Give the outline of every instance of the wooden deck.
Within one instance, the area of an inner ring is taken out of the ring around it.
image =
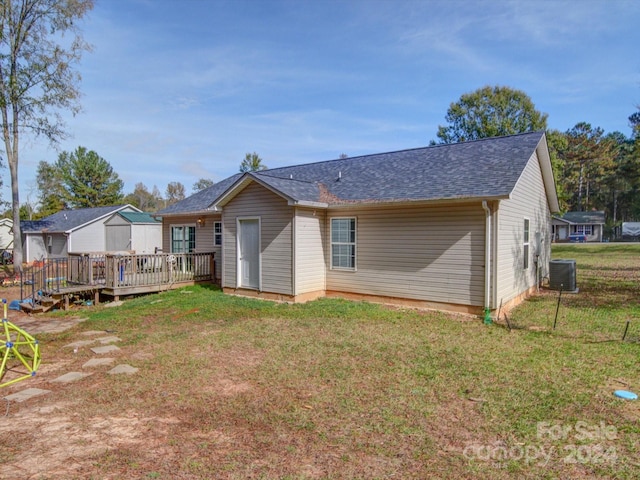
[[[84,253],[70,254],[67,258],[48,259],[42,268],[32,273],[24,286],[26,295],[23,293],[22,298],[31,297],[30,302],[20,304],[25,310],[34,312],[47,310],[63,303],[68,308],[70,300],[73,296],[84,295],[93,295],[95,304],[99,302],[100,294],[110,296],[117,300],[122,296],[158,292],[182,287],[200,282],[210,282],[215,280],[214,253],[154,254],[135,254]]]

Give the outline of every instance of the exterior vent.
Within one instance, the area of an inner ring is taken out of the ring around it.
[[[549,261],[549,278],[550,288],[556,290],[562,290],[566,292],[573,292],[577,291],[576,280],[576,261],[568,259],[558,259]]]

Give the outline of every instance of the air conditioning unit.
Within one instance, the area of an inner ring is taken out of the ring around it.
[[[567,292],[577,292],[576,277],[576,261],[569,259],[557,259],[549,261],[549,284],[551,289],[560,290]]]

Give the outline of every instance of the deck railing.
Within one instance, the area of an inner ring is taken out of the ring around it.
[[[67,258],[50,258],[37,263],[23,271],[21,285],[21,299],[31,298],[33,301],[43,294],[53,292],[58,292],[62,289],[68,287],[69,269],[70,265]]]
[[[192,281],[205,281],[214,279],[214,270],[213,265],[214,253],[187,253],[173,254],[159,253],[157,254],[69,254],[69,281],[75,284],[98,285],[111,289],[130,287],[139,287],[169,284]]]

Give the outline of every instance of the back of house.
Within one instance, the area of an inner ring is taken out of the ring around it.
[[[435,146],[270,169],[265,171],[237,174],[162,211],[164,237],[163,246],[166,252],[216,251],[216,275],[225,292],[288,301],[303,301],[337,295],[345,297],[475,313],[495,309],[502,303],[517,302],[532,291],[549,270],[551,215],[559,209],[545,135],[542,131],[456,144]]]

